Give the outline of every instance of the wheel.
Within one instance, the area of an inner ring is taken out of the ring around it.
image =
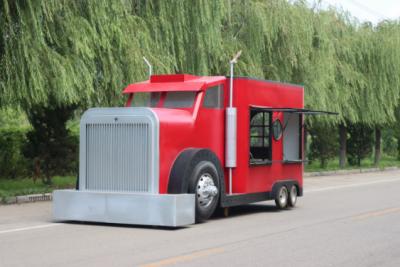
[[[209,218],[213,214],[216,209],[218,202],[220,192],[218,172],[214,164],[209,161],[200,161],[194,168],[192,173],[190,177],[189,188],[189,193],[194,193],[196,201],[195,202],[196,208],[195,218],[196,222],[203,222]]]
[[[288,203],[288,191],[286,187],[287,186],[281,186],[277,192],[276,197],[275,195],[275,200],[276,206],[280,209],[284,209],[287,207]]]
[[[298,193],[297,191],[297,187],[294,185],[292,185],[290,189],[288,202],[288,206],[291,207],[295,207],[297,200]]]

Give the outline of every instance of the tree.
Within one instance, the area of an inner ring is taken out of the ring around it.
[[[347,141],[348,155],[348,160],[350,165],[354,165],[361,166],[361,160],[365,158],[370,155],[372,151],[373,141],[373,129],[365,124],[353,124],[348,127],[349,135],[350,136]]]
[[[69,171],[74,169],[77,170],[77,153],[78,149],[77,145],[78,141],[73,139],[66,128],[66,121],[72,117],[75,106],[41,107],[43,106],[35,107],[28,117],[33,129],[27,135],[28,142],[25,148],[25,156],[30,159],[32,163],[32,167],[35,171],[34,178],[41,178],[45,184],[51,184],[53,175],[61,175],[70,174]]]
[[[185,72],[203,75],[219,75],[228,73],[228,60],[239,49],[245,51],[237,65],[235,74],[302,84],[305,86],[305,104],[307,108],[339,112],[339,116],[310,119],[334,125],[347,125],[361,123],[374,127],[380,127],[394,121],[394,110],[398,103],[400,92],[400,29],[399,21],[383,21],[379,25],[361,24],[348,14],[334,9],[326,10],[310,8],[305,1],[268,0],[234,1],[123,0],[109,1],[86,0],[78,1],[55,0],[0,0],[0,106],[20,105],[31,118],[44,108],[56,108],[75,107],[80,111],[92,106],[114,106],[122,104],[121,91],[127,84],[145,79],[147,75],[146,67],[142,61],[142,56],[147,56],[154,65],[155,73],[168,73]],[[341,126],[342,145],[345,135]],[[342,160],[346,154],[342,146]]]
[[[72,114],[74,108],[95,105],[121,105],[123,98],[119,96],[123,86],[145,75],[145,69],[135,67],[152,43],[147,38],[136,38],[148,29],[142,25],[143,22],[134,18],[122,2],[94,1],[67,1],[1,0],[0,27],[2,31],[0,47],[0,106],[18,105],[26,112],[33,129],[27,136],[31,144],[26,150],[28,155],[35,160],[35,173],[45,173],[45,182],[50,183],[51,175],[63,169],[65,156],[70,149],[65,124]]]
[[[321,168],[325,168],[328,160],[335,157],[337,155],[338,145],[338,140],[337,142],[338,137],[336,131],[334,130],[334,126],[323,123],[313,123],[312,127],[308,127],[312,140],[310,148],[310,153],[311,159],[319,159]]]
[[[375,150],[374,159],[374,165],[377,166],[378,166],[381,158],[381,143],[382,135],[380,127],[375,127],[375,143],[374,152]]]
[[[346,164],[346,163],[347,155],[346,157],[347,151],[347,145],[346,147],[347,141],[347,129],[345,125],[343,124],[339,124],[339,166],[340,168],[344,168]]]

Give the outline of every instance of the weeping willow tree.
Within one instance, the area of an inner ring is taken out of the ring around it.
[[[4,55],[2,61],[2,103],[15,102],[20,103],[27,109],[34,105],[66,105],[79,103],[84,105],[105,104],[110,105],[116,103],[116,97],[124,85],[137,79],[143,78],[145,74],[144,68],[136,68],[142,65],[142,54],[148,54],[152,49],[152,44],[143,21],[136,17],[130,15],[127,8],[129,1],[65,1],[53,0],[47,1],[31,0],[11,1],[3,0],[1,22],[3,33]]]
[[[2,103],[20,103],[24,106],[53,104],[106,105],[121,104],[120,91],[126,84],[145,78],[147,72],[141,58],[144,54],[154,65],[157,73],[184,72],[207,75],[227,73],[227,60],[239,49],[245,51],[238,65],[238,74],[289,82],[305,84],[306,106],[340,112],[339,117],[333,119],[334,123],[361,122],[372,125],[393,120],[393,111],[398,99],[399,59],[399,24],[394,22],[384,22],[377,26],[361,25],[348,16],[335,10],[325,11],[312,10],[302,1],[291,3],[283,0],[267,1],[222,0],[218,1],[134,0],[102,1],[88,0],[82,1],[2,0],[1,11],[1,81]],[[369,109],[371,105],[377,106],[375,110]]]
[[[34,114],[38,110],[57,108],[69,110],[73,107],[81,109],[91,106],[110,106],[122,104],[121,89],[129,83],[145,79],[147,75],[141,56],[146,56],[153,63],[156,73],[190,73],[202,75],[228,74],[227,62],[239,48],[244,51],[236,70],[237,74],[305,85],[305,105],[310,108],[340,112],[338,117],[317,119],[332,125],[339,125],[344,132],[347,125],[361,123],[373,127],[381,126],[394,120],[394,110],[399,100],[400,46],[399,36],[400,27],[398,22],[385,21],[376,26],[361,24],[345,13],[333,9],[326,11],[311,8],[303,1],[220,0],[216,1],[201,0],[191,1],[165,0],[85,0],[79,1],[57,0],[0,0],[0,105],[19,105],[29,114]]]
[[[127,8],[129,1],[66,1],[52,0],[48,1],[30,0],[12,1],[4,0],[1,4],[2,51],[1,62],[1,104],[18,104],[25,110],[34,129],[28,136],[30,142],[34,147],[27,149],[29,157],[33,159],[36,174],[43,170],[46,182],[50,183],[55,170],[60,170],[64,168],[62,159],[74,149],[64,149],[72,144],[67,138],[66,121],[72,116],[74,108],[95,105],[117,105],[122,103],[120,92],[123,86],[137,79],[143,78],[145,74],[144,68],[137,68],[143,55],[152,50],[152,43],[143,21],[139,18],[132,16]],[[54,113],[59,113],[58,119],[53,117]]]

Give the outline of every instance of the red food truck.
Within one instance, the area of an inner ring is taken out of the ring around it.
[[[85,112],[80,122],[80,161],[79,178],[76,190],[58,190],[53,193],[53,213],[55,221],[66,220],[166,226],[180,226],[207,220],[218,207],[226,208],[266,200],[275,200],[277,207],[281,209],[295,206],[297,197],[303,195],[303,115],[318,112],[304,109],[304,91],[302,86],[243,77],[207,76],[195,76],[183,74],[169,75],[152,75],[148,81],[128,85],[123,92],[127,97],[126,108],[94,108]],[[233,62],[230,67],[233,74]]]

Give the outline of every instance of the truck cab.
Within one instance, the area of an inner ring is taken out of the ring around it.
[[[297,197],[302,195],[303,151],[303,114],[308,112],[304,108],[303,86],[239,77],[211,76],[196,76],[184,74],[169,75],[153,75],[146,81],[128,85],[123,92],[128,97],[124,108],[97,108],[86,111],[81,120],[79,185],[77,190],[60,190],[54,192],[53,212],[55,220],[69,220],[171,226],[180,226],[207,220],[218,206],[224,208],[267,200],[274,200],[279,208],[294,207]]]

